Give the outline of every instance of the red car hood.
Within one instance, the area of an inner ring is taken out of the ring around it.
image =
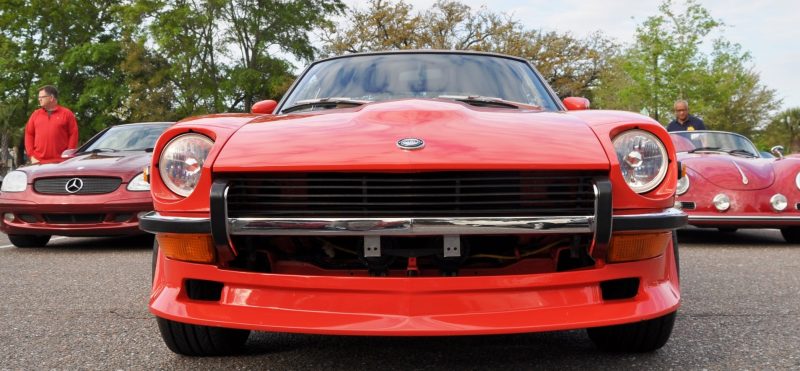
[[[81,155],[56,164],[33,165],[20,169],[26,171],[30,176],[29,181],[36,178],[49,177],[76,176],[105,176],[118,177],[122,178],[123,182],[127,182],[142,171],[143,167],[149,165],[153,153],[140,152],[132,152],[102,153]]]
[[[458,102],[412,99],[374,103],[352,109],[342,109],[316,114],[297,114],[270,116],[256,120],[244,126],[231,137],[214,162],[214,171],[310,170],[411,169],[516,169],[609,169],[609,161],[595,134],[582,119],[563,113],[474,107]],[[425,147],[418,150],[401,150],[396,143],[402,138],[418,138],[425,141]]]
[[[680,158],[682,163],[718,187],[734,190],[755,190],[767,188],[776,180],[773,168],[774,159],[748,158],[727,155],[711,154],[688,154]]]

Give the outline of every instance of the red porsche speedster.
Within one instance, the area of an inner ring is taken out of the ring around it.
[[[734,231],[739,228],[778,228],[787,242],[800,243],[800,159],[788,157],[766,157],[745,137],[735,133],[716,131],[689,131],[670,133],[686,175],[678,181],[677,204],[688,216],[690,225],[701,227],[714,227],[724,231]]]
[[[260,101],[249,114],[224,114],[187,118],[166,131],[158,142],[153,156],[151,186],[156,211],[141,218],[141,228],[155,234],[151,307],[168,348],[185,355],[229,354],[242,348],[251,330],[324,334],[427,336],[512,333],[588,328],[589,337],[603,350],[648,351],[661,347],[669,338],[679,304],[678,251],[672,230],[684,226],[687,217],[673,207],[679,169],[668,133],[655,121],[634,113],[589,110],[584,98],[559,99],[526,59],[478,52],[412,51],[356,54],[317,61],[305,70],[280,102]]]
[[[142,233],[138,227],[140,214],[153,210],[149,184],[144,179],[143,169],[149,165],[156,140],[172,123],[161,122],[117,125],[103,130],[76,150],[65,151],[66,160],[60,163],[31,165],[9,172],[3,180],[0,190],[0,212],[2,219],[0,230],[8,235],[11,243],[18,247],[40,247],[46,245],[52,235],[77,236],[101,236],[135,234]]]

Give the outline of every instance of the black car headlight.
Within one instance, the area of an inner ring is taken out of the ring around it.
[[[660,140],[653,134],[643,130],[636,129],[623,132],[612,139],[623,177],[630,188],[637,193],[645,193],[657,187],[665,177],[668,166],[668,158],[666,148]]]
[[[214,143],[211,139],[201,134],[190,133],[177,136],[170,141],[165,147],[160,156],[158,165],[160,175],[165,185],[173,192],[181,196],[186,197],[192,193],[199,181],[202,171],[203,165]]]

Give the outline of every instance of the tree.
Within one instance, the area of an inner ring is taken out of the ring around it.
[[[235,88],[229,90],[232,100],[231,108],[241,103],[246,111],[259,99],[273,98],[282,93],[281,89],[287,86],[291,78],[289,72],[292,66],[283,58],[279,57],[278,50],[308,61],[317,54],[308,36],[309,32],[319,27],[332,26],[327,17],[338,14],[344,10],[344,5],[338,0],[234,0],[226,2],[222,12],[223,20],[230,24],[226,39],[238,52],[230,72],[230,81]]]
[[[763,131],[758,132],[754,137],[754,140],[759,149],[765,149],[775,145],[782,145],[785,149],[787,153],[793,153],[800,150],[800,106],[782,111],[775,115],[765,127]]]
[[[487,51],[519,56],[532,62],[561,97],[573,95],[592,96],[593,87],[599,82],[600,73],[619,47],[600,33],[596,33],[585,39],[578,39],[566,33],[549,32],[527,29],[518,21],[506,15],[492,12],[483,7],[475,11],[461,2],[449,0],[438,0],[428,9],[418,13],[404,1],[371,0],[366,10],[352,9],[347,12],[348,25],[327,28],[322,37],[324,44],[322,50],[327,55],[397,49],[445,49]]]
[[[672,111],[674,102],[679,99],[688,100],[693,114],[701,116],[710,129],[735,131],[750,136],[778,104],[774,91],[762,85],[758,74],[748,65],[751,59],[748,53],[742,51],[740,46],[720,38],[712,41],[712,52],[706,55],[700,47],[711,32],[722,27],[724,23],[711,17],[708,11],[693,0],[689,0],[683,12],[675,13],[671,0],[665,0],[659,7],[659,14],[648,18],[637,28],[636,42],[610,63],[610,69],[604,72],[595,94],[600,107],[640,111],[665,124],[673,117],[665,114]]]

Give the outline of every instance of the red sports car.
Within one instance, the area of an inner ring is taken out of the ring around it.
[[[140,228],[156,234],[150,311],[155,314],[164,340],[172,351],[188,355],[228,354],[241,349],[251,330],[324,334],[426,336],[515,333],[586,328],[591,339],[604,350],[649,351],[661,347],[669,339],[680,297],[674,229],[684,226],[687,216],[673,207],[678,171],[673,145],[662,125],[646,117],[626,112],[590,111],[584,98],[559,99],[526,59],[478,52],[414,51],[346,55],[312,63],[279,102],[261,101],[250,114],[211,115],[186,119],[167,130],[155,146],[151,184],[156,212],[143,216]]]
[[[103,130],[78,149],[65,151],[66,160],[56,164],[38,164],[20,168],[7,174],[0,189],[0,212],[2,216],[0,230],[8,235],[11,243],[18,247],[40,247],[46,245],[52,235],[77,236],[100,236],[134,234],[141,233],[138,226],[140,214],[153,210],[149,184],[144,179],[143,170],[149,165],[156,140],[162,132],[173,123],[159,123],[120,124]]]
[[[780,157],[766,157],[745,137],[735,133],[716,131],[689,131],[670,133],[686,175],[678,181],[677,198],[679,207],[688,214],[689,224],[699,227],[716,227],[723,231],[734,231],[739,228],[779,228],[787,242],[800,243],[800,159],[783,156],[776,152]]]

